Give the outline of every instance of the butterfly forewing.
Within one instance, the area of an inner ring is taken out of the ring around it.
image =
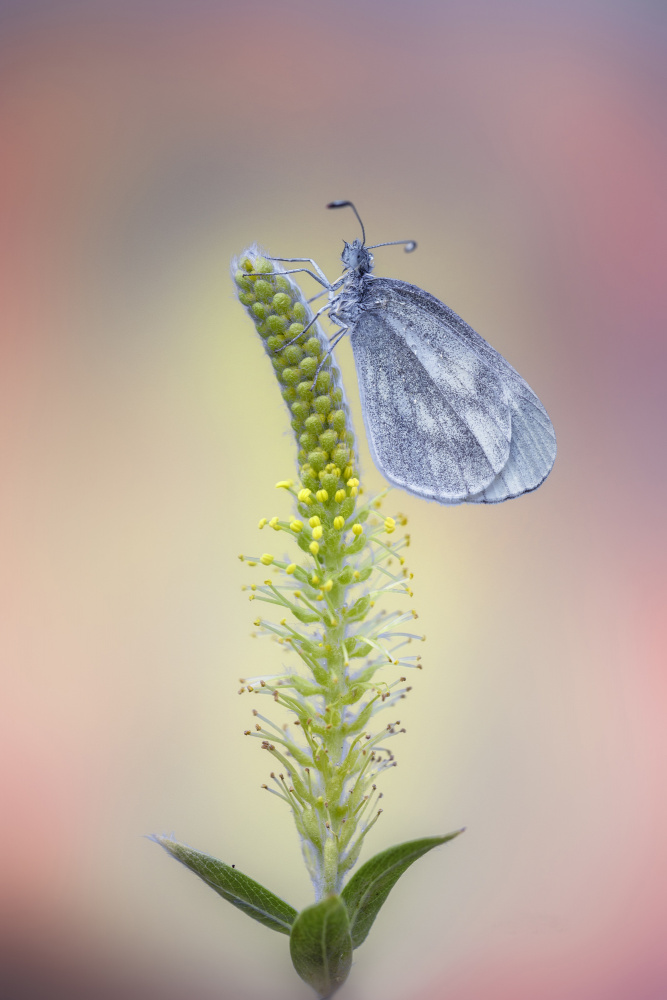
[[[491,483],[504,463],[494,468],[473,432],[401,337],[395,332],[382,315],[368,313],[361,316],[352,333],[352,343],[368,440],[375,463],[389,481],[420,496],[446,503],[458,503],[471,494],[478,493]],[[510,442],[506,441],[506,461]]]
[[[508,362],[447,306],[417,287],[394,279],[371,279],[366,282],[360,302],[360,315],[352,330],[352,341],[366,426],[373,457],[381,471],[392,483],[423,497],[451,504],[466,502],[499,502],[536,488],[550,471],[555,455],[555,437],[548,416],[534,393]]]

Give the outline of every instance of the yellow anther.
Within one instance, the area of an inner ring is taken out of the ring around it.
[[[321,590],[317,592],[315,599],[318,601],[323,601],[324,599],[324,594],[322,590]]]
[[[293,593],[293,595],[295,599],[299,599],[302,596],[300,591],[299,590],[295,590]]]
[[[287,621],[286,618],[284,618],[280,620],[280,624],[281,626],[285,626],[287,625]]]
[[[322,489],[317,491],[316,498],[320,503],[324,503],[328,501],[329,497],[327,490]]]
[[[298,492],[297,496],[298,502],[304,502],[308,503],[312,492],[309,488],[303,488]]]
[[[293,480],[289,479],[280,481],[275,484],[275,488],[290,489],[294,484]]]
[[[349,478],[348,481],[348,486],[353,487],[358,487],[359,485],[359,480],[356,478]]]
[[[297,533],[301,531],[303,527],[303,523],[296,519],[291,519],[290,526],[291,530]]]
[[[245,559],[244,555],[242,554],[241,553],[238,557],[238,558],[240,561],[244,561]]]
[[[320,525],[313,528],[312,533],[313,539],[318,540],[322,538],[323,533],[323,529]]]
[[[321,524],[321,520],[318,516],[314,516],[309,519],[309,524],[311,528],[315,528]]]
[[[352,528],[353,534],[357,536],[361,535],[363,532],[363,528],[361,524],[357,523],[355,523]]]
[[[317,541],[312,541],[309,546],[310,552],[315,556],[318,554],[320,547]]]
[[[279,523],[279,518],[276,516],[269,520],[269,526],[270,526],[275,530],[280,530]]]
[[[351,498],[355,498],[358,494],[358,489],[355,485],[354,487],[350,487],[349,491],[349,495]]]
[[[341,503],[345,499],[346,495],[346,491],[344,489],[340,489],[336,491],[334,498],[337,503]]]
[[[342,530],[345,523],[345,519],[339,515],[334,518],[333,525],[336,530]]]
[[[268,566],[272,563],[274,558],[272,554],[264,553],[260,558],[261,563]]]
[[[255,599],[255,595],[254,594],[250,594],[248,599],[250,600],[248,601],[252,601]]]
[[[384,522],[385,531],[388,533],[394,533],[396,523],[394,519],[390,517],[387,517]]]
[[[253,625],[258,628],[261,624],[261,620],[258,618],[253,621]]]
[[[355,580],[359,580],[361,575],[359,571],[357,570],[356,569],[353,573],[353,577]]]
[[[319,577],[317,574],[313,574],[310,579],[310,583],[314,586],[315,586],[320,583]]]
[[[333,586],[333,580],[329,578],[322,586],[322,590],[326,592],[328,592],[332,590]]]
[[[296,568],[296,564],[292,563],[287,566],[285,570],[287,574],[291,575],[294,574]]]
[[[253,560],[249,560],[247,563],[248,566],[253,567],[257,565],[257,562]]]
[[[264,584],[268,586],[272,586],[272,580],[270,579],[266,579],[265,581],[264,579]]]
[[[258,528],[261,529],[268,523],[266,518],[261,518],[259,522],[258,523]]]
[[[350,478],[353,474],[353,469],[351,466],[347,466],[344,470],[343,473],[343,477],[346,481],[350,479]]]

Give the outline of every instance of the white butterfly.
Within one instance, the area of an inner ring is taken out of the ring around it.
[[[352,207],[362,227],[362,239],[343,246],[344,274],[331,285],[313,261],[317,274],[302,267],[329,291],[329,303],[322,308],[340,328],[331,345],[349,332],[358,378],[365,426],[373,459],[389,482],[413,494],[445,504],[502,502],[538,488],[550,472],[556,456],[556,438],[550,419],[537,396],[511,365],[451,309],[419,287],[394,279],[373,277],[371,248],[366,247],[363,224],[351,202],[333,202],[327,208]],[[402,241],[409,252],[417,246],[411,241]]]

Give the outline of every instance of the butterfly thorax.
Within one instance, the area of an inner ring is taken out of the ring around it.
[[[343,326],[353,326],[359,317],[360,305],[364,290],[368,282],[373,280],[370,273],[373,267],[374,261],[373,256],[358,238],[350,244],[345,243],[341,259],[346,268],[337,292],[331,299],[329,316],[336,322]]]

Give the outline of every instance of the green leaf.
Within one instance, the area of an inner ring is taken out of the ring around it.
[[[290,940],[290,952],[294,966],[299,976],[316,990],[321,998],[331,997],[347,978],[351,966],[353,949],[347,909],[339,896],[330,896],[302,910],[293,923]]]
[[[376,855],[362,866],[350,880],[343,890],[342,897],[349,914],[351,936],[354,948],[358,947],[365,939],[380,909],[397,880],[413,862],[433,848],[457,837],[464,830],[459,830],[444,836],[419,839],[394,846]]]
[[[289,934],[297,913],[294,908],[264,887],[238,870],[213,857],[197,851],[170,838],[152,835],[151,839],[162,846],[166,851],[197,875],[208,885],[225,899],[264,925],[285,934]]]

